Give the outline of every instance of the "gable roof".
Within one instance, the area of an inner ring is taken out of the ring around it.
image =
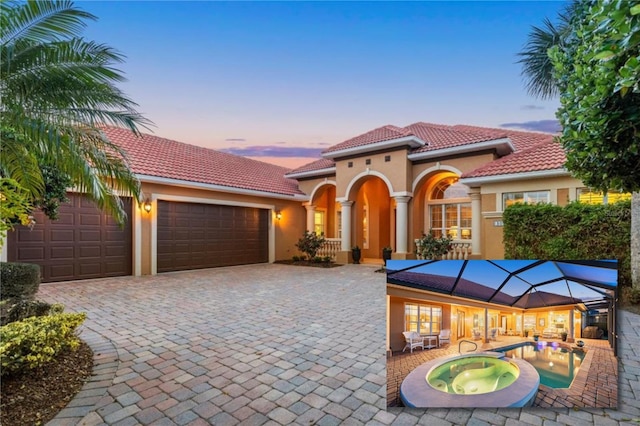
[[[133,172],[138,175],[170,179],[225,187],[235,189],[256,191],[292,197],[298,195],[304,195],[298,188],[297,181],[284,177],[289,169],[279,166],[243,157],[147,134],[143,134],[139,137],[129,130],[115,127],[107,127],[102,130],[110,140],[127,152],[129,164]]]
[[[565,160],[564,152],[559,145],[553,143],[554,134],[466,125],[448,125],[420,122],[403,127],[388,125],[380,127],[323,150],[323,156],[329,157],[302,166],[288,173],[289,177],[300,177],[318,175],[330,172],[335,163],[332,158],[344,152],[358,153],[367,149],[375,150],[385,146],[384,142],[407,138],[423,143],[414,143],[410,145],[409,159],[434,158],[440,155],[448,155],[487,149],[495,150],[501,158],[469,173],[464,177],[475,177],[520,173],[537,170],[548,170],[561,168]],[[524,156],[514,155],[522,151],[529,151]],[[535,150],[542,150],[538,154]]]
[[[564,170],[563,167],[566,160],[566,156],[562,146],[551,139],[545,142],[539,143],[521,151],[515,152],[507,156],[500,158],[462,175],[463,179],[505,175],[510,175],[519,173],[535,172],[557,170]]]

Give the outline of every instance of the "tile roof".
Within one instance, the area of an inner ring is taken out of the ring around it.
[[[480,177],[520,173],[537,171],[554,170],[562,168],[566,160],[565,152],[560,144],[549,139],[548,141],[539,143],[521,151],[518,151],[498,159],[462,175],[462,178]]]
[[[418,122],[410,125],[405,128],[427,143],[427,145],[413,150],[412,153],[424,152],[465,145],[501,138],[506,136],[497,136],[483,132],[468,131],[456,129],[451,126],[433,124],[429,123]]]
[[[109,139],[127,152],[131,169],[137,174],[215,185],[291,196],[304,194],[300,191],[296,180],[285,178],[285,174],[290,171],[287,168],[243,157],[147,134],[138,137],[129,130],[113,127],[102,129]]]
[[[299,167],[287,173],[288,175],[300,173],[320,170],[335,167],[335,162],[330,159],[326,159],[322,158],[324,159],[317,160]]]
[[[554,135],[547,133],[521,131],[508,129],[490,128],[466,125],[454,125],[453,128],[465,131],[480,133],[484,133],[499,138],[507,137],[511,140],[517,151],[523,150],[538,144],[541,142],[553,140]]]
[[[323,154],[361,146],[363,146],[383,141],[396,139],[414,135],[409,130],[390,125],[386,125],[360,135],[338,144],[330,147],[322,152]]]

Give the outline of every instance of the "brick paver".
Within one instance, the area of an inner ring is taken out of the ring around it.
[[[476,410],[416,409],[386,408],[387,383],[385,347],[385,276],[365,265],[323,269],[267,264],[165,274],[152,277],[126,277],[41,285],[39,297],[47,301],[64,303],[68,311],[84,311],[89,314],[81,335],[93,348],[96,366],[93,377],[69,406],[50,425],[77,424],[291,424],[437,424],[596,424],[637,424],[640,413],[640,315],[620,312],[620,391],[616,398],[620,410],[604,409],[575,410],[571,409]]]

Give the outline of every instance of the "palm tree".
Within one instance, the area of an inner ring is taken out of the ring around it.
[[[576,3],[572,3],[558,14],[558,24],[553,23],[546,17],[542,27],[533,26],[524,49],[516,55],[521,58],[516,62],[522,64],[522,75],[525,79],[526,90],[532,96],[543,99],[550,99],[560,95],[553,74],[553,65],[547,53],[550,48],[557,45],[563,45],[565,37],[571,32],[570,22],[574,14]]]
[[[52,1],[2,2],[0,6],[0,115],[2,143],[0,147],[0,176],[5,179],[13,179],[35,199],[43,195],[44,187],[41,167],[54,168],[60,173],[68,176],[75,189],[90,196],[100,208],[107,210],[121,224],[126,218],[119,196],[132,196],[140,200],[140,184],[128,165],[126,154],[108,139],[100,129],[107,125],[122,126],[139,135],[138,127],[152,124],[135,110],[137,106],[115,84],[124,81],[123,74],[113,66],[124,61],[124,57],[110,47],[80,38],[87,20],[96,20],[95,16],[79,9],[69,0]]]
[[[543,99],[553,98],[559,95],[558,87],[553,74],[554,68],[548,55],[549,48],[556,46],[564,46],[567,38],[572,32],[572,21],[576,16],[580,4],[579,0],[575,0],[558,15],[559,22],[557,26],[545,18],[543,28],[534,26],[529,34],[528,40],[523,50],[516,55],[521,58],[517,63],[522,63],[522,74],[525,79],[528,93],[533,96]],[[640,288],[640,192],[632,192],[632,199],[631,212],[632,218],[631,222],[630,249],[632,282],[634,287]]]

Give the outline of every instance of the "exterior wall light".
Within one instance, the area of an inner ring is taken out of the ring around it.
[[[152,209],[152,205],[150,201],[149,200],[145,200],[143,204],[143,209],[148,213],[150,213]]]
[[[282,212],[280,211],[276,211],[275,214],[275,216],[277,220],[281,220],[282,216]]]

